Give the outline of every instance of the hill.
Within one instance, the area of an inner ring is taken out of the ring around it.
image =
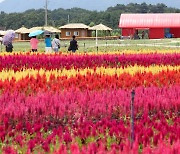
[[[48,24],[54,26],[58,27],[67,23],[68,21],[68,14],[70,17],[70,22],[73,23],[81,22],[87,25],[92,24],[90,25],[102,23],[114,29],[118,28],[118,24],[120,15],[122,13],[179,13],[180,9],[172,8],[168,7],[164,4],[159,4],[155,5],[143,3],[141,4],[133,3],[132,3],[125,5],[119,4],[114,7],[109,7],[107,10],[103,11],[91,11],[79,8],[66,9],[58,8],[60,9],[50,10],[48,12]],[[40,9],[36,10],[35,9],[31,9],[21,13],[9,13],[9,14],[2,11],[0,13],[0,27],[6,27],[6,29],[15,29],[19,28],[23,25],[29,28],[35,26],[43,26],[44,24],[44,9]]]

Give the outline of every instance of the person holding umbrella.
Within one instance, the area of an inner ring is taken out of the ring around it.
[[[6,52],[12,52],[13,51],[13,47],[12,42],[9,42],[8,46],[7,44],[6,47]]]
[[[4,44],[6,48],[6,52],[12,52],[13,51],[13,47],[12,42],[15,37],[15,32],[12,30],[11,30],[7,31],[7,32],[3,38],[3,44]]]
[[[32,52],[37,52],[38,50],[37,51],[39,41],[38,40],[36,37],[37,36],[33,36],[30,41],[31,49]]]
[[[42,34],[43,33],[45,32],[42,30],[36,30],[34,31],[33,31],[29,33],[29,37],[31,37],[30,43],[31,47],[31,51],[33,52],[37,52],[38,44],[39,42],[37,38],[35,37]]]

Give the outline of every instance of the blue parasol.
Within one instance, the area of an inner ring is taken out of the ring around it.
[[[38,36],[36,35],[40,35],[45,32],[42,30],[37,30],[35,31],[34,31],[30,33],[29,32],[29,37]]]

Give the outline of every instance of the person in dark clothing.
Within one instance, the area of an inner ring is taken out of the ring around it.
[[[70,40],[70,45],[68,49],[68,51],[76,52],[77,49],[78,51],[78,46],[77,42],[75,38],[76,38],[74,34],[71,41]]]
[[[145,33],[146,32],[142,31],[142,39],[144,39]]]
[[[11,42],[10,41],[8,45],[6,45],[6,52],[12,52],[13,50],[13,46]]]
[[[134,39],[137,40],[135,39],[140,39],[137,29],[134,34]]]

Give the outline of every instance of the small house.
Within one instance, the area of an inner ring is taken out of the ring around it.
[[[82,23],[72,23],[59,27],[61,31],[61,38],[70,38],[74,35],[77,37],[91,37],[92,35],[92,30],[90,30],[90,27]]]
[[[30,30],[25,27],[23,25],[22,27],[16,30],[15,32],[17,35],[16,39],[19,40],[30,40],[29,35],[28,37],[29,31]]]

